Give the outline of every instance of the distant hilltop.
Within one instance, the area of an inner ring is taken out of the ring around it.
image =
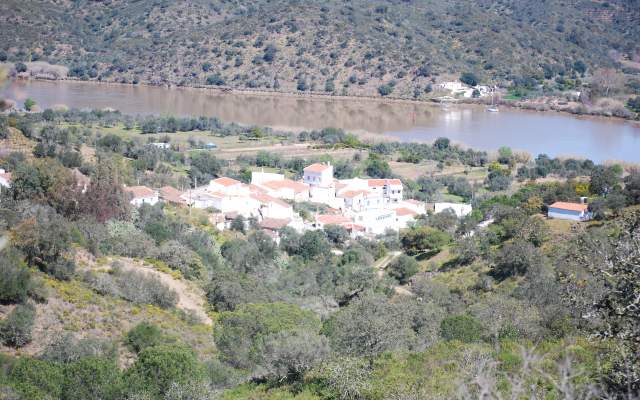
[[[640,0],[617,0],[601,2],[549,0],[545,2],[464,0],[425,2],[416,1],[390,2],[357,0],[351,1],[298,2],[257,0],[245,6],[218,0],[207,1],[187,0],[179,2],[147,0],[133,2],[118,0],[91,3],[18,0],[7,0],[0,3],[0,60],[16,66],[16,74],[24,73],[26,63],[43,61],[65,67],[43,70],[34,75],[51,79],[70,78],[112,82],[186,86],[212,86],[225,88],[425,99],[440,96],[438,83],[456,80],[463,74],[477,78],[478,83],[536,90],[545,85],[551,90],[571,89],[604,67],[626,74],[627,81],[640,80]],[[639,88],[619,86],[631,94]]]

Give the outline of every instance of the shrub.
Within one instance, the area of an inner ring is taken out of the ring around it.
[[[22,357],[16,361],[9,373],[9,379],[18,392],[22,395],[22,399],[30,400],[53,399],[61,399],[64,381],[64,374],[63,367],[59,364],[26,357]]]
[[[40,356],[41,359],[59,363],[71,363],[87,357],[96,357],[112,359],[117,359],[117,346],[112,342],[98,339],[90,337],[86,338],[75,338],[71,333],[62,335],[56,337],[53,341],[49,343]]]
[[[152,304],[162,308],[168,308],[173,307],[177,303],[178,295],[161,281],[160,279],[151,273],[132,271],[114,271],[113,275],[102,273],[94,275],[87,275],[86,279],[94,290],[101,294],[114,296],[123,298],[134,303],[143,304]]]
[[[170,240],[162,244],[157,251],[157,258],[165,263],[171,268],[179,271],[187,278],[195,278],[199,277],[203,274],[204,270],[201,259],[195,252],[179,242],[174,240]]]
[[[0,303],[9,303],[22,302],[26,300],[32,287],[31,274],[22,260],[18,252],[11,248],[0,251]]]
[[[204,376],[204,369],[191,349],[185,346],[173,345],[161,345],[147,348],[141,351],[135,363],[125,374],[125,385],[131,393],[147,392],[155,398],[162,396],[170,389],[173,384],[182,384],[202,380]]]
[[[126,343],[134,352],[138,353],[146,348],[158,345],[163,342],[163,335],[158,327],[150,323],[142,322],[137,325],[128,332],[126,336]]]
[[[398,280],[402,284],[406,284],[412,276],[416,274],[419,270],[419,265],[415,259],[411,257],[405,255],[401,255],[392,262],[389,266],[389,275],[393,277]]]
[[[32,336],[32,329],[36,315],[36,311],[34,306],[30,304],[20,305],[16,306],[0,324],[0,339],[3,344],[14,347],[21,347],[31,342]]]
[[[442,320],[440,329],[441,335],[445,340],[457,340],[468,343],[480,341],[483,331],[483,326],[477,319],[469,315],[456,315],[454,316],[447,317]]]
[[[118,394],[120,389],[121,374],[115,360],[96,357],[87,357],[68,365],[65,369],[64,386],[63,395],[65,400],[93,400],[114,399],[119,398]]]
[[[266,371],[266,375],[278,380],[287,379],[297,379],[301,378],[304,372],[312,368],[327,357],[329,353],[329,347],[327,338],[314,332],[310,332],[301,330],[303,331],[290,331],[280,332],[266,337],[261,349],[262,357],[261,364]]]
[[[386,84],[378,87],[378,91],[381,96],[387,96],[393,92],[393,87],[390,85]]]
[[[469,72],[464,72],[466,73],[462,73],[460,77],[460,81],[470,86],[474,86],[478,85],[479,81],[478,77],[473,73]]]

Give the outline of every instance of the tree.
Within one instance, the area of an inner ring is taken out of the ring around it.
[[[330,247],[325,235],[322,231],[306,231],[300,239],[299,253],[305,260],[310,260],[329,253]]]
[[[29,98],[27,98],[24,102],[24,106],[27,111],[32,111],[34,108],[36,104],[36,103],[33,99]]]
[[[332,348],[347,356],[360,356],[373,357],[383,352],[409,348],[414,343],[416,332],[412,329],[414,314],[409,312],[406,304],[389,302],[387,298],[380,295],[368,294],[354,300],[346,307],[342,308],[325,322],[323,332],[329,337]],[[411,311],[416,311],[411,307]]]
[[[15,68],[17,73],[22,73],[27,71],[27,67],[26,64],[22,63],[23,62],[19,62],[15,64]]]
[[[233,219],[230,225],[230,229],[238,232],[245,233],[246,228],[245,227],[245,219],[242,215],[238,215],[237,217]]]
[[[451,241],[451,237],[446,233],[434,228],[425,226],[418,227],[413,227],[401,233],[401,241],[403,249],[409,254],[413,255],[428,252],[436,252]]]
[[[335,246],[341,247],[347,242],[349,238],[349,234],[347,230],[343,226],[337,225],[328,225],[323,228],[328,240]]]
[[[261,364],[266,371],[267,377],[274,378],[280,381],[284,379],[293,380],[299,380],[307,370],[309,370],[328,357],[330,351],[327,338],[317,333],[303,330],[294,330],[292,331],[283,331],[270,335],[265,338],[260,350],[262,359]]]
[[[118,162],[112,158],[106,157],[100,157],[91,178],[90,183],[84,195],[81,199],[80,208],[84,214],[91,216],[101,223],[114,219],[121,220],[127,219],[130,215],[131,211],[131,206],[128,198],[122,187],[122,183],[121,170]]]
[[[532,244],[523,240],[517,240],[513,242],[505,244],[498,254],[495,261],[492,273],[497,279],[505,279],[512,276],[524,275],[528,269],[541,263],[543,256],[539,250],[535,248]]]
[[[433,147],[438,150],[445,150],[449,149],[450,145],[450,141],[448,138],[444,137],[440,137],[435,140],[433,144]]]
[[[612,191],[619,183],[620,177],[616,169],[612,167],[598,166],[591,172],[590,181],[590,191],[594,194],[605,196]]]
[[[214,330],[214,338],[222,360],[237,368],[254,369],[264,362],[264,351],[274,351],[263,347],[263,343],[269,336],[284,332],[303,331],[317,334],[321,326],[320,321],[312,312],[304,310],[295,305],[283,303],[267,303],[263,304],[243,304],[238,306],[235,311],[228,311],[222,312]]]
[[[411,257],[404,255],[399,255],[388,267],[389,275],[396,279],[402,284],[406,284],[410,279],[414,275],[419,271],[419,265],[415,259]]]
[[[9,375],[10,381],[15,382],[15,386],[18,392],[24,395],[25,399],[33,400],[40,399],[58,399],[62,398],[62,392],[64,384],[64,370],[62,365],[29,357],[18,357],[11,369]]]
[[[482,325],[477,319],[472,316],[466,314],[460,315],[450,316],[443,319],[440,328],[441,336],[446,340],[457,340],[468,343],[480,341],[484,327]]]
[[[392,86],[388,84],[385,84],[378,87],[378,91],[381,96],[387,96],[393,92],[393,86]]]
[[[470,72],[463,72],[460,77],[460,81],[467,85],[472,86],[476,86],[479,84],[479,80],[477,76],[474,73]]]
[[[4,320],[0,321],[0,341],[5,345],[15,347],[22,347],[32,341],[32,329],[36,314],[35,306],[28,304],[20,304],[15,307]]]
[[[24,262],[20,254],[14,248],[6,248],[0,252],[0,303],[11,303],[24,302],[28,297],[33,285],[31,275]]]
[[[191,349],[183,345],[171,344],[173,345],[162,345],[149,347],[141,351],[135,363],[125,372],[125,386],[130,393],[147,392],[154,396],[162,396],[175,384],[194,382],[204,379],[204,369]]]
[[[28,264],[39,267],[42,271],[50,274],[59,279],[69,279],[74,271],[74,265],[71,260],[65,258],[71,247],[72,238],[67,221],[54,212],[41,210],[34,216],[23,221],[12,230],[12,240],[17,248],[25,254]]]
[[[634,171],[624,178],[624,192],[623,192],[626,197],[628,203],[632,205],[640,204],[640,171]]]
[[[609,96],[611,91],[620,88],[623,82],[623,78],[615,69],[611,68],[602,68],[604,69],[599,69],[594,72],[592,80],[597,89],[605,96]]]
[[[373,178],[389,178],[393,175],[390,167],[386,160],[375,154],[370,153],[369,157],[366,163],[366,167],[365,171],[367,175]]]
[[[118,398],[121,384],[121,375],[115,359],[108,359],[96,357],[86,357],[66,366],[64,374],[64,383],[63,398],[66,400],[93,400],[114,399]]]
[[[139,353],[146,348],[156,346],[162,344],[164,340],[163,334],[157,326],[146,322],[141,322],[130,330],[126,335],[126,342],[127,346],[136,353]]]
[[[221,86],[225,84],[225,80],[224,79],[221,75],[216,73],[217,74],[209,75],[206,80],[207,85]]]
[[[627,107],[634,112],[639,113],[640,113],[640,96],[636,96],[635,98],[630,98],[627,102]]]

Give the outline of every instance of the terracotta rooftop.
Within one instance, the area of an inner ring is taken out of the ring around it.
[[[325,164],[316,163],[308,166],[304,168],[305,173],[306,172],[312,172],[319,173],[324,171],[329,168],[330,168],[330,166]]]
[[[266,191],[262,188],[254,184],[247,184],[243,186],[245,186],[249,189],[250,193],[266,193]]]
[[[144,186],[131,186],[129,187],[123,187],[124,191],[132,194],[134,199],[152,197],[157,193],[152,189],[148,187]]]
[[[402,185],[402,183],[400,179],[369,179],[368,182],[369,187],[375,187],[389,185]]]
[[[261,221],[260,225],[262,228],[272,230],[278,230],[288,225],[290,221],[289,219],[266,218],[265,218]]]
[[[348,198],[352,198],[356,197],[360,195],[366,195],[371,193],[369,191],[361,190],[349,190],[342,192],[339,196],[339,197]]]
[[[395,210],[397,215],[398,216],[416,216],[419,214],[418,213],[412,210],[407,208],[402,207]]]
[[[316,221],[319,222],[324,225],[336,225],[347,223],[351,223],[352,219],[348,217],[341,215],[333,215],[325,214],[323,215],[317,215],[316,217]]]
[[[281,205],[282,207],[291,208],[290,204],[280,199],[270,196],[266,194],[257,194],[255,193],[250,195],[250,197],[260,202],[261,203],[275,203]]]
[[[164,200],[168,202],[179,204],[184,204],[185,202],[184,198],[180,197],[184,194],[177,189],[170,186],[165,186],[158,190],[160,197]]]
[[[578,203],[562,202],[555,202],[548,207],[550,208],[554,208],[564,210],[582,212],[587,210],[589,205],[585,204]]]
[[[225,177],[221,177],[214,180],[213,181],[214,183],[227,187],[235,185],[241,183],[241,182],[231,178]]]
[[[299,193],[304,192],[309,190],[308,185],[288,179],[283,179],[285,180],[281,180],[265,182],[262,185],[274,190],[284,188],[288,188],[294,190],[294,192]]]

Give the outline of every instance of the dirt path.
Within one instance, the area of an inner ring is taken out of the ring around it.
[[[156,270],[139,262],[130,259],[118,258],[123,264],[125,270],[133,270],[156,276],[166,285],[178,294],[178,304],[175,306],[183,310],[192,312],[199,317],[202,322],[207,325],[212,325],[212,321],[206,312],[205,307],[205,295],[203,291],[193,283],[185,280],[176,280],[171,275]]]

